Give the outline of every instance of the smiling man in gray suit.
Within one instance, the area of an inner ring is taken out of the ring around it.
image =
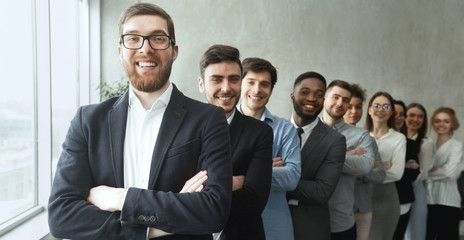
[[[212,239],[212,233],[220,230],[225,226],[231,203],[232,175],[228,126],[223,109],[193,100],[183,95],[169,79],[172,65],[178,55],[178,47],[175,43],[174,26],[171,18],[164,10],[153,4],[138,3],[125,10],[121,16],[119,26],[120,36],[119,54],[131,84],[130,88],[123,96],[112,98],[102,103],[81,107],[72,121],[63,146],[49,200],[49,224],[52,235],[60,238],[83,239],[145,239],[149,238],[177,240],[192,239]],[[190,191],[183,189],[184,183],[200,172],[200,185]]]
[[[291,121],[298,130],[301,135],[301,177],[296,190],[287,194],[289,202],[293,223],[295,240],[317,239],[326,240],[330,239],[330,222],[328,202],[338,182],[345,159],[346,145],[345,137],[323,123],[318,117],[323,107],[326,84],[325,78],[321,74],[314,72],[306,72],[297,77],[294,84],[294,89],[291,95],[294,109]]]

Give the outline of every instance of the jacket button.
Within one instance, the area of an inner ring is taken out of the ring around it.
[[[145,216],[141,215],[139,215],[138,218],[139,221],[145,221]]]
[[[149,220],[152,222],[155,222],[156,221],[156,217],[154,216],[150,216]]]

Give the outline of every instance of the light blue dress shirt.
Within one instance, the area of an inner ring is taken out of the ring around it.
[[[286,192],[294,190],[297,185],[301,175],[301,164],[300,141],[296,130],[289,121],[273,115],[266,109],[265,109],[260,120],[268,124],[273,130],[274,137],[272,157],[281,157],[285,164],[285,167],[273,167],[272,172],[272,179],[271,190],[267,204],[262,214],[265,233],[267,240],[293,240],[293,227],[292,220],[286,198]]]

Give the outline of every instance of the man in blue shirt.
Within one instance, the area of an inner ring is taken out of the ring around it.
[[[266,60],[258,58],[248,58],[242,61],[243,72],[242,89],[241,98],[242,102],[240,108],[241,112],[245,115],[253,117],[266,123],[273,128],[274,139],[272,151],[273,162],[271,190],[267,204],[262,214],[263,221],[266,239],[271,240],[294,240],[293,233],[292,220],[286,198],[286,191],[293,191],[296,187],[300,177],[301,171],[301,166],[300,143],[296,130],[290,122],[286,120],[273,115],[265,107],[268,102],[277,79],[277,73],[275,68],[271,63]]]

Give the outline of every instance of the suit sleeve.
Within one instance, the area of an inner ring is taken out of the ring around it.
[[[256,147],[246,173],[243,188],[232,192],[233,198],[231,209],[231,213],[235,214],[240,212],[244,213],[257,211],[259,214],[263,211],[268,199],[271,185],[272,165],[272,152],[273,134],[271,128],[263,123],[262,124],[266,126],[261,133],[256,145]]]
[[[346,158],[343,169],[343,173],[354,176],[364,175],[369,173],[373,169],[375,158],[375,149],[374,145],[376,144],[374,139],[370,136],[368,131],[364,131],[357,145],[357,148],[362,148],[367,151],[361,155],[346,155]]]
[[[87,198],[90,188],[95,187],[92,178],[92,172],[89,163],[87,139],[89,137],[84,130],[82,123],[82,108],[80,108],[72,121],[62,148],[62,152],[58,164],[51,192],[48,211],[49,217],[49,225],[51,233],[54,237],[62,238],[83,239],[144,239],[146,234],[146,227],[136,227],[130,231],[123,230],[120,219],[120,212],[111,212],[103,211],[88,202]]]
[[[296,187],[300,178],[301,174],[301,163],[300,142],[296,130],[293,126],[289,125],[288,130],[282,134],[281,157],[285,164],[285,166],[281,167],[272,167],[272,180],[271,191],[293,191]]]
[[[320,166],[316,176],[314,180],[309,180],[301,179],[298,184],[297,189],[291,193],[295,196],[290,195],[290,197],[298,200],[307,204],[314,205],[327,203],[334,191],[339,179],[345,159],[346,149],[346,141],[344,136],[337,134],[338,136],[329,149],[325,158]]]

